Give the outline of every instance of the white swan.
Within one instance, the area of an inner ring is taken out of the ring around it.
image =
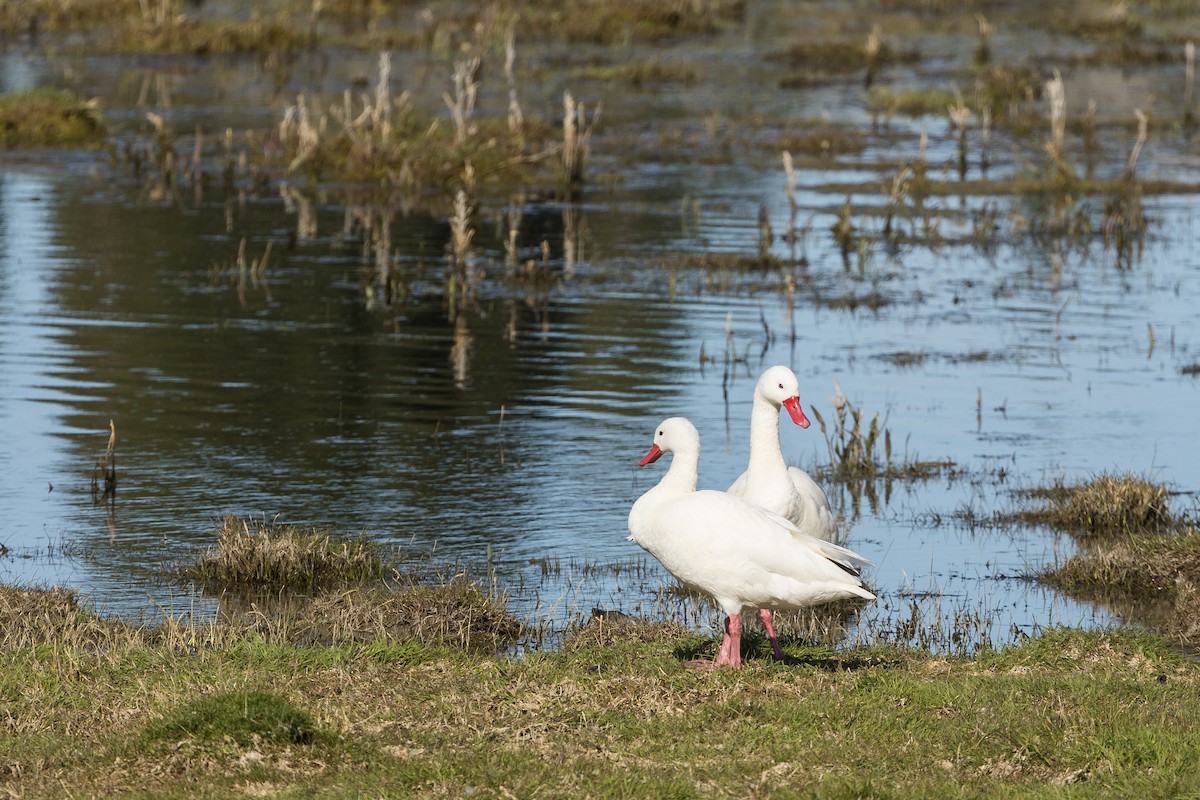
[[[831,541],[835,538],[836,524],[826,493],[803,469],[787,466],[782,453],[779,432],[780,407],[786,408],[794,423],[806,429],[810,424],[799,403],[799,382],[793,371],[785,366],[776,364],[763,372],[755,387],[750,424],[750,454],[748,468],[726,491],[790,520],[801,532]],[[784,658],[773,625],[771,609],[763,609],[760,613],[776,658]]]
[[[782,453],[779,431],[780,407],[786,408],[794,422],[805,429],[811,425],[800,407],[798,378],[787,366],[777,365],[765,370],[756,384],[750,421],[750,451],[748,467],[734,482],[727,491],[788,519],[805,533],[832,540],[836,531],[836,524],[826,493],[803,469],[787,466]]]
[[[870,562],[852,551],[801,532],[788,520],[723,491],[696,491],[700,445],[699,434],[689,420],[677,416],[666,420],[657,427],[652,446],[640,465],[653,462],[666,452],[674,453],[671,466],[660,482],[636,501],[629,514],[630,539],[652,554],[669,572],[687,586],[711,596],[727,616],[721,650],[713,665],[740,667],[740,612],[745,608],[794,609],[855,597],[872,600],[875,596],[865,588],[857,572]]]

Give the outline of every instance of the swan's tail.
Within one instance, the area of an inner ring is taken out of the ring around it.
[[[846,548],[822,541],[823,546],[819,548],[822,555],[830,561],[854,577],[860,577],[863,570],[868,567],[873,566],[872,562],[858,554]]]

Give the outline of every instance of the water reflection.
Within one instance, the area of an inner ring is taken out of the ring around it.
[[[68,321],[56,306],[53,295],[61,267],[56,247],[49,234],[54,226],[55,187],[34,173],[0,174],[0,319],[0,418],[6,444],[0,448],[0,504],[10,525],[0,542],[6,550],[31,550],[44,556],[19,565],[0,558],[0,574],[19,572],[25,578],[47,582],[82,580],[77,564],[48,556],[62,542],[59,510],[79,491],[67,477],[76,469],[81,474],[91,467],[91,454],[76,460],[63,438],[71,431],[62,411],[83,388],[97,387],[92,378],[75,367],[70,348],[61,338]]]
[[[516,298],[482,297],[449,315],[439,292],[422,287],[391,307],[392,325],[365,308],[356,275],[362,263],[387,246],[381,218],[356,214],[366,249],[344,252],[337,236],[322,246],[274,255],[264,276],[244,267],[255,250],[271,240],[274,222],[258,227],[261,209],[250,207],[232,236],[225,235],[224,207],[201,207],[171,221],[178,234],[148,247],[137,220],[173,212],[107,206],[105,215],[83,213],[86,195],[63,198],[54,217],[21,222],[16,211],[5,215],[11,225],[36,227],[55,241],[60,282],[39,292],[38,305],[68,313],[57,336],[72,371],[71,395],[55,409],[79,433],[58,439],[40,430],[31,452],[48,453],[45,442],[68,447],[77,456],[44,469],[77,495],[49,515],[62,534],[93,554],[87,581],[110,607],[139,606],[149,584],[138,584],[157,560],[211,540],[212,522],[220,513],[263,514],[397,539],[418,548],[448,547],[475,554],[488,544],[516,563],[554,547],[562,531],[581,527],[574,504],[546,505],[546,494],[571,494],[570,475],[581,485],[594,482],[593,466],[612,457],[605,449],[613,416],[646,414],[659,392],[644,389],[632,357],[672,364],[679,344],[643,342],[677,325],[667,305],[650,319],[620,296],[547,307],[544,297],[529,306]],[[110,415],[121,433],[122,465],[113,532],[84,501],[94,450],[102,447]],[[22,500],[28,486],[11,496],[16,547],[34,547],[37,513]],[[624,511],[608,500],[597,552],[618,551]],[[410,217],[389,226],[397,241],[431,239],[430,224]],[[211,265],[235,243],[239,243],[228,281],[213,283]],[[20,254],[5,258],[9,269],[35,252],[35,241],[24,237]],[[571,366],[590,358],[599,370],[584,374]],[[21,409],[14,417],[39,417],[39,412]]]

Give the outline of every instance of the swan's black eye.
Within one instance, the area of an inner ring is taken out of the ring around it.
[[[657,435],[661,437],[663,435],[663,431],[660,430]]]
[[[780,383],[779,385],[778,383],[778,388],[783,389],[784,387],[782,383]]]

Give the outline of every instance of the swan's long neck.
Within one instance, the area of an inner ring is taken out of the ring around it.
[[[630,509],[629,520],[630,538],[653,553],[658,545],[659,535],[657,521],[659,509],[665,504],[695,492],[698,474],[699,446],[694,448],[676,451],[672,454],[670,467],[657,484],[639,498]]]
[[[749,480],[753,481],[756,473],[784,462],[779,432],[780,408],[756,392],[754,399],[750,423],[750,456],[747,471]]]
[[[672,455],[670,467],[658,484],[660,488],[675,494],[683,494],[695,492],[698,477],[699,447],[676,450]]]

